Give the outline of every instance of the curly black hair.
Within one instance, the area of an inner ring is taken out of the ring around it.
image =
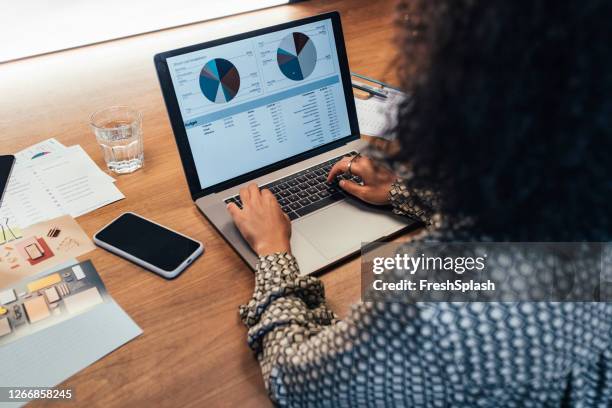
[[[400,106],[395,132],[400,150],[389,159],[392,164],[408,163],[414,176],[406,181],[408,187],[436,189],[441,195],[441,213],[451,220],[469,217],[474,219],[473,232],[501,240],[547,241],[608,241],[610,237],[612,185],[612,141],[612,2],[607,0],[570,1],[556,0],[513,1],[503,0],[406,0],[400,4],[403,85],[412,97]]]

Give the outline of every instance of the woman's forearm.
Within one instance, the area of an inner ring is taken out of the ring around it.
[[[255,278],[255,289],[251,300],[240,308],[240,315],[243,322],[248,328],[248,344],[255,352],[261,365],[265,383],[268,388],[271,370],[284,355],[284,350],[291,348],[320,332],[322,328],[334,324],[337,320],[335,315],[326,305],[323,284],[319,279],[307,276],[300,276],[298,264],[293,256],[287,253],[277,253],[260,257]]]

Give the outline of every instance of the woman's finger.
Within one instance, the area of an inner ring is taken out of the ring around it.
[[[365,159],[361,156],[356,156],[358,157],[355,157],[350,166],[350,174],[355,175],[363,178],[363,177],[367,171],[367,160]],[[348,171],[348,163],[347,165],[347,173]]]
[[[271,202],[277,202],[276,198],[269,189],[262,189],[261,192],[262,198]]]
[[[358,184],[352,181],[346,180],[341,180],[339,185],[344,191],[361,199],[364,200],[368,187]]]
[[[249,203],[251,199],[251,197],[249,189],[246,187],[242,187],[244,188],[241,188],[239,193],[241,201],[242,201],[243,205],[243,206]]]
[[[250,198],[252,203],[256,203],[260,202],[261,197],[261,193],[257,184],[253,183],[252,183],[247,187],[249,192]]]
[[[328,175],[327,182],[329,183],[333,182],[336,177],[341,174],[345,173],[347,170],[348,164],[351,158],[347,157],[345,157],[339,161],[331,168],[329,173]]]
[[[234,222],[239,215],[240,215],[241,211],[241,210],[236,204],[232,202],[227,205],[227,209],[231,216],[234,220]]]
[[[370,163],[369,159],[365,158],[362,156],[357,156],[353,158],[348,158],[342,160],[332,167],[328,176],[328,182],[332,182],[336,176],[340,174],[347,173],[350,165],[350,174],[364,178],[368,176],[372,171],[372,167]]]

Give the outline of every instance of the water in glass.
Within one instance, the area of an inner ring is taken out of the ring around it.
[[[102,149],[108,169],[119,174],[131,173],[142,167],[144,163],[144,155],[142,129],[142,119],[140,113],[127,107],[120,106],[108,108],[93,114],[91,120],[91,124],[93,128],[98,142]]]

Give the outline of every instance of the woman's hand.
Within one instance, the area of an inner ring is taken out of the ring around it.
[[[363,156],[359,156],[353,160],[351,167],[351,173],[360,177],[363,181],[364,185],[362,186],[350,180],[341,180],[339,184],[342,189],[360,199],[368,203],[378,205],[389,204],[389,193],[392,183],[396,180],[396,176],[392,171],[377,164],[369,158]],[[348,171],[348,167],[351,157],[345,157],[334,165],[331,169],[327,179],[328,183],[332,183],[337,176]]]
[[[230,203],[227,208],[241,234],[259,256],[278,252],[290,252],[290,245],[291,227],[290,220],[282,210],[273,194],[267,189],[260,190],[256,184],[252,184],[240,190],[240,196],[243,206],[241,210],[236,204]]]

